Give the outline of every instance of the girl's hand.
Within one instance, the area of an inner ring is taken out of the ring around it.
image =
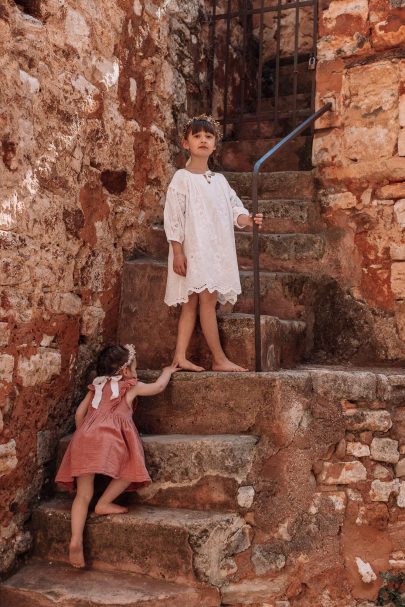
[[[259,230],[262,228],[263,222],[263,213],[258,213],[253,217],[251,217],[251,225],[255,224],[257,225]]]
[[[138,382],[135,386],[128,391],[126,396],[128,401],[132,402],[133,399],[137,396],[152,396],[156,395],[160,393],[165,389],[168,384],[173,373],[181,370],[178,364],[174,364],[164,367],[161,374],[155,382],[148,384],[142,382]]]
[[[163,368],[163,371],[166,371],[172,374],[176,372],[181,370],[181,368],[178,363],[176,363]]]
[[[173,259],[173,269],[175,273],[181,276],[186,276],[187,270],[187,260],[184,254],[185,253],[175,253]]]

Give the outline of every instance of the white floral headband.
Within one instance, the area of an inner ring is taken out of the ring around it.
[[[127,362],[122,365],[118,370],[117,373],[119,373],[125,369],[127,367],[129,367],[136,358],[136,350],[134,345],[132,344],[127,344],[123,346],[128,350],[128,358]]]
[[[222,138],[222,131],[220,123],[211,116],[206,114],[200,114],[202,115],[195,116],[189,119],[185,124],[183,130],[183,138],[185,139],[188,132],[191,128],[194,122],[197,121],[202,122],[206,122],[211,125],[214,131],[217,141],[220,142]]]
[[[122,378],[121,373],[126,367],[130,366],[136,357],[136,351],[133,344],[127,344],[123,347],[128,350],[128,360],[119,368],[114,376],[103,376],[97,377],[92,381],[95,388],[95,393],[92,402],[92,408],[98,409],[100,403],[102,398],[102,392],[104,387],[109,380],[111,383],[111,400],[118,398],[119,394],[119,382]]]

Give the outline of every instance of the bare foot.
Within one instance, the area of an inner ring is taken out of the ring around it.
[[[186,359],[181,359],[175,358],[172,363],[173,365],[178,364],[181,369],[184,370],[196,372],[201,372],[205,370],[203,367],[194,364],[190,361]]]
[[[249,370],[248,369],[240,366],[232,362],[228,359],[225,359],[217,363],[213,362],[212,366],[212,370],[214,371],[225,372],[246,372]]]
[[[71,542],[69,546],[69,560],[71,565],[76,568],[84,568],[85,564],[83,550],[83,544],[78,544]]]
[[[112,503],[102,503],[98,502],[95,507],[94,514],[100,515],[119,514],[123,514],[128,512],[128,508]]]

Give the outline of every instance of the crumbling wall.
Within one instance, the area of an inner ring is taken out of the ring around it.
[[[177,122],[204,100],[204,46],[199,38],[204,9],[198,0],[160,2],[119,0],[101,3],[90,0],[44,0],[20,1],[6,0],[0,3],[0,36],[2,85],[0,92],[0,192],[1,198],[0,245],[0,572],[11,568],[16,555],[28,549],[31,539],[21,528],[46,478],[58,436],[66,432],[73,403],[80,396],[85,371],[101,342],[115,336],[119,300],[121,267],[126,254],[147,241],[151,225],[161,214],[161,199],[176,158]]]
[[[344,358],[349,345],[350,357],[356,358],[356,350],[369,347],[369,356],[379,359],[405,359],[405,111],[405,6],[402,0],[364,0],[354,3],[347,0],[335,0],[323,2],[320,12],[317,78],[317,106],[331,100],[335,110],[318,121],[313,151],[313,161],[317,169],[324,217],[329,226],[341,229],[344,236],[335,249],[342,269],[338,279],[342,292],[333,309],[319,302],[319,313],[342,319],[342,333],[333,344],[324,342],[320,347],[324,352],[333,347],[337,356]],[[367,338],[362,334],[359,340],[345,325],[367,326]]]

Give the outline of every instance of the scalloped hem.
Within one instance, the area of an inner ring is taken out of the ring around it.
[[[217,298],[218,302],[222,305],[226,303],[235,304],[237,300],[237,296],[241,293],[241,290],[237,291],[233,289],[224,290],[216,287],[210,288],[205,285],[198,288],[193,289],[189,289],[186,295],[181,298],[175,299],[169,299],[165,297],[164,303],[169,306],[175,306],[183,304],[188,302],[189,296],[193,293],[200,293],[207,289],[209,293],[217,292]]]

